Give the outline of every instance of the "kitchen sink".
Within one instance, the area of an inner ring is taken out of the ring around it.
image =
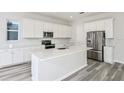
[[[63,50],[68,48],[58,48],[58,50]]]

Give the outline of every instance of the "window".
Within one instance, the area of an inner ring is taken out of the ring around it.
[[[7,40],[18,40],[18,33],[19,27],[19,23],[15,21],[9,21],[11,20],[7,21]]]

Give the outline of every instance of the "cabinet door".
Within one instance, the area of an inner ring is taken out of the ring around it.
[[[14,64],[23,63],[23,53],[22,49],[13,49],[12,52],[13,58],[13,62]]]
[[[59,38],[61,33],[60,32],[61,29],[59,24],[54,24],[53,26],[54,34],[54,38]]]
[[[43,24],[43,31],[48,32],[49,31],[48,24],[49,23],[45,22]]]
[[[66,29],[64,25],[59,25],[59,37],[62,38],[66,37]]]
[[[104,47],[104,62],[111,63],[112,65],[113,61],[113,48],[111,47]]]
[[[34,25],[35,21],[31,19],[24,19],[23,22],[23,37],[26,38],[33,38],[34,36],[34,27],[35,23]]]
[[[84,30],[86,34],[88,32],[89,24],[90,23],[85,23],[84,26]]]
[[[53,24],[51,23],[47,23],[47,28],[48,32],[53,32]]]
[[[32,56],[31,51],[34,50],[39,50],[43,49],[39,46],[37,47],[33,47],[23,48],[23,62],[31,62],[31,54]]]
[[[37,21],[35,23],[35,28],[34,32],[35,30],[34,34],[36,38],[43,38],[43,34],[44,26],[43,22]]]
[[[63,37],[66,38],[71,38],[71,27],[67,26],[63,26],[63,32],[62,30],[63,34]]]
[[[96,23],[97,24],[96,22],[92,22],[88,24],[89,26],[88,27],[88,31],[96,31],[97,30],[96,25],[97,27]]]
[[[71,38],[72,36],[72,28],[69,26],[66,27],[67,31],[66,29],[67,33],[68,34],[66,34],[68,38]]]
[[[105,28],[106,34],[106,38],[114,38],[113,27],[113,18],[105,20]]]
[[[105,31],[105,24],[104,20],[100,20],[102,21],[97,21],[96,25],[97,31]]]
[[[12,55],[10,51],[3,51],[5,52],[0,52],[0,66],[2,66],[9,65],[13,63],[12,60]]]
[[[30,62],[31,60],[31,50],[34,48],[30,47],[28,48],[24,48],[23,51],[23,62]]]
[[[54,32],[53,36],[55,39],[58,35],[57,36],[58,32],[57,34],[58,31],[57,28],[57,24],[53,24],[53,32]]]

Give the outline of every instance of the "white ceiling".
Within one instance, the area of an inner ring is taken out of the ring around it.
[[[82,14],[79,13],[81,12],[38,12],[38,14],[45,16],[47,16],[58,19],[67,21],[71,22],[79,19],[86,16],[90,16],[95,15],[101,13],[99,12],[85,12]],[[69,17],[72,16],[72,18]]]

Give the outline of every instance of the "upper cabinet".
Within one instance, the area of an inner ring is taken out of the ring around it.
[[[96,24],[96,29],[100,31],[106,30],[105,29],[105,21],[103,20],[99,21],[97,21]]]
[[[72,35],[71,31],[71,27],[64,25],[57,25],[57,23],[54,27],[54,38],[71,38],[71,33]]]
[[[100,21],[89,22],[84,24],[84,28],[85,32],[94,31],[105,31],[106,35],[106,38],[114,38],[113,29],[113,18],[109,18],[111,19],[100,20]]]
[[[34,28],[34,37],[37,38],[42,38],[43,36],[44,27],[44,23],[40,21],[35,21]]]
[[[113,19],[112,18],[110,19],[105,20],[105,28],[106,34],[106,38],[114,38],[113,23]]]
[[[89,22],[89,26],[88,30],[91,31],[96,31],[97,29],[96,25],[97,27],[96,22],[91,22],[90,24]]]
[[[35,24],[35,21],[31,19],[24,19],[23,22],[23,37],[26,38],[33,38],[34,36],[34,32],[35,26],[34,28]]]
[[[66,25],[57,24],[45,22],[40,21],[31,19],[24,19],[23,24],[23,37],[26,38],[43,38],[43,32],[53,32],[53,38],[71,38],[71,27]]]
[[[86,32],[91,31],[96,31],[96,23],[95,22],[91,22],[89,23],[85,23],[84,27]]]

